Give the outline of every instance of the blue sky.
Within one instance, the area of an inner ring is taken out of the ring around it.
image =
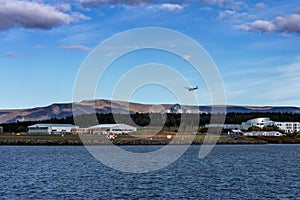
[[[285,105],[300,106],[300,2],[289,0],[242,1],[226,0],[158,1],[154,0],[68,0],[33,0],[29,1],[0,0],[0,70],[1,80],[0,89],[1,93],[0,104],[0,109],[35,107],[72,101],[74,83],[81,64],[95,46],[115,34],[134,28],[151,27],[160,27],[176,30],[192,38],[204,47],[216,64],[221,74],[226,91],[227,104],[246,105]],[[210,104],[210,97],[201,78],[196,75],[188,74],[190,66],[185,62],[177,61],[171,56],[162,56],[164,62],[186,76],[191,86],[199,85],[200,89],[196,93],[199,104],[203,105]],[[176,98],[168,90],[154,85],[138,89],[130,100],[142,103],[176,103]],[[161,58],[158,52],[143,52],[124,59],[120,59],[103,80],[116,80],[126,72],[122,66],[126,65],[128,71],[137,64],[146,63],[153,60],[147,58],[147,53],[152,58]],[[111,99],[110,93],[111,83],[108,81],[99,88],[107,88],[96,92],[96,98]]]

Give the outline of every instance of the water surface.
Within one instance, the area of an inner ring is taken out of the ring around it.
[[[167,167],[151,173],[135,174],[120,172],[105,166],[91,156],[83,146],[1,146],[0,169],[0,196],[4,199],[122,199],[147,199],[151,198],[162,199],[177,199],[181,198],[190,199],[276,199],[300,199],[300,155],[300,145],[217,145],[209,155],[203,159],[198,158],[200,146],[194,145],[179,159]],[[157,149],[157,146],[127,146],[123,148],[138,152],[145,152]]]

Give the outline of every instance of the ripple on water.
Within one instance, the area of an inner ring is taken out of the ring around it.
[[[300,145],[217,145],[205,159],[198,159],[199,146],[190,146],[188,151],[174,163],[165,168],[154,172],[142,174],[134,174],[115,171],[103,165],[92,157],[84,147],[62,146],[1,146],[0,169],[0,194],[3,199],[117,199],[147,199],[151,198],[160,199],[177,199],[181,198],[192,199],[269,199],[300,199],[299,190],[300,186],[299,173],[300,159],[299,155]],[[155,150],[155,146],[127,146],[123,149],[129,149],[133,152],[147,152]]]

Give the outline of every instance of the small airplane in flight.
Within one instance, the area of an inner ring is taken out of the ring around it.
[[[194,87],[184,87],[189,91],[193,91],[198,89],[198,86]]]

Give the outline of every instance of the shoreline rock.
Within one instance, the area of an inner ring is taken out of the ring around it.
[[[173,139],[161,138],[147,138],[123,137],[121,136],[117,138],[112,140],[108,140],[105,136],[93,135],[84,136],[72,135],[63,136],[57,135],[53,135],[31,136],[26,135],[20,136],[2,135],[0,138],[0,145],[12,145],[45,146],[63,146],[61,145],[70,146],[97,145],[112,145],[110,144],[119,145],[168,145],[172,140],[172,145],[190,145],[189,139],[182,139],[177,138]],[[231,144],[229,145],[240,144],[300,144],[300,137],[244,137],[234,138],[224,136],[216,138],[212,138],[212,144],[214,144],[214,139],[218,139],[216,145],[224,145]],[[204,136],[200,136],[195,138],[191,145],[202,145],[204,140]]]

